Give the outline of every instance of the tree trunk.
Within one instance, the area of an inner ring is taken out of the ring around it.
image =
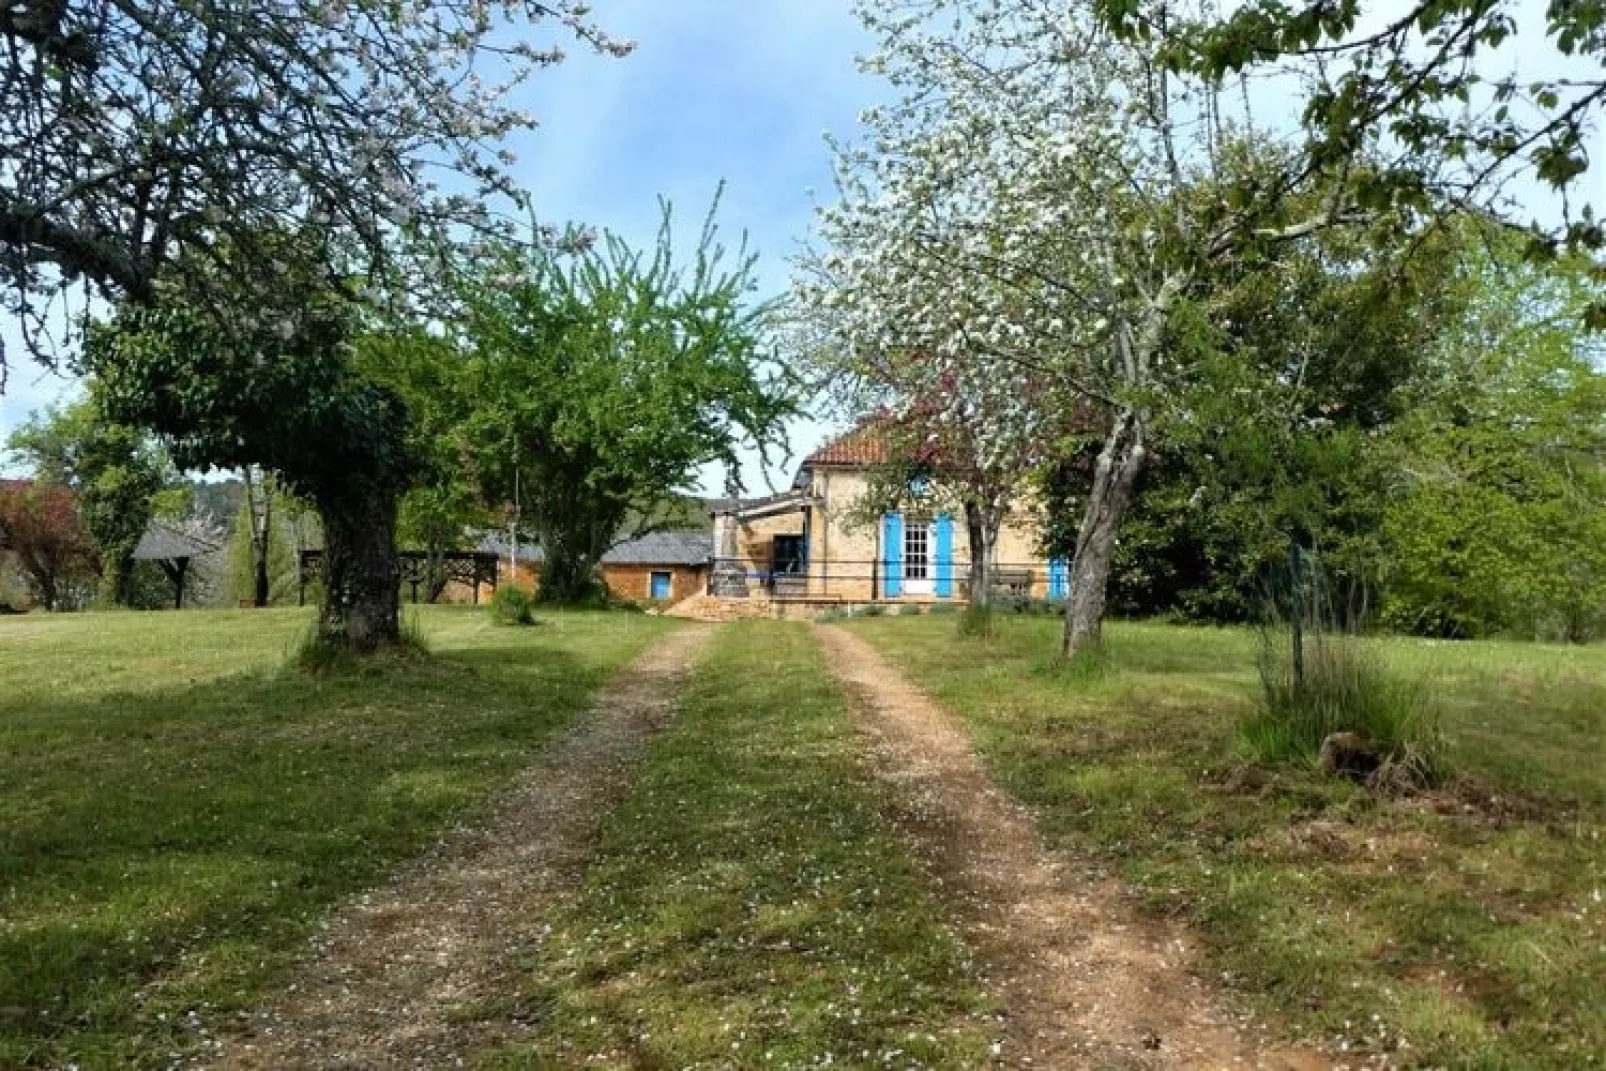
[[[1144,422],[1138,413],[1126,408],[1117,415],[1096,462],[1094,476],[1070,571],[1070,587],[1061,652],[1066,658],[1101,643],[1101,625],[1104,614],[1111,561],[1118,531],[1132,497],[1134,485],[1147,457]]]
[[[132,603],[134,561],[131,550],[126,552],[108,554],[103,564],[103,573],[101,591],[103,600],[113,606],[126,607]]]
[[[45,571],[35,573],[33,579],[41,601],[47,610],[52,611],[59,609],[60,595],[55,572]]]
[[[560,551],[554,554],[548,553],[541,564],[539,599],[560,604],[581,603],[594,594],[598,582],[595,575],[595,558],[586,554],[571,554]]]
[[[443,546],[430,547],[426,568],[425,588],[426,602],[436,605],[442,597],[450,580],[445,559],[447,551]]]
[[[606,593],[597,572],[603,556],[611,546],[623,523],[623,516],[613,513],[585,516],[568,513],[557,523],[541,523],[537,529],[543,551],[538,599],[559,604],[575,604],[588,602]]]
[[[985,606],[990,604],[994,550],[1004,510],[1000,508],[985,509],[967,501],[965,508],[965,514],[970,553],[969,576],[969,597],[972,605]]]
[[[263,539],[256,547],[255,558],[254,589],[254,605],[259,608],[267,607],[271,600],[271,585],[268,565],[267,540]]]
[[[265,471],[254,489],[249,468],[246,468],[244,481],[248,507],[252,525],[251,537],[254,579],[253,601],[256,608],[265,608],[270,604],[271,588],[269,569],[269,558],[272,517],[272,487]]]
[[[319,503],[324,531],[325,592],[319,620],[319,637],[365,652],[400,642],[399,593],[400,575],[395,540],[398,501],[395,495],[376,491],[367,500],[344,500],[337,505]]]

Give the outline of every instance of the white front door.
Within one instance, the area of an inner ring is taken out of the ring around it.
[[[903,596],[932,596],[933,589],[930,528],[929,523],[923,522],[906,522],[903,540]]]

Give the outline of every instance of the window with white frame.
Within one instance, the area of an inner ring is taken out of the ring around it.
[[[905,528],[903,554],[904,578],[908,580],[924,580],[929,578],[930,549],[929,526],[924,522],[907,523]]]

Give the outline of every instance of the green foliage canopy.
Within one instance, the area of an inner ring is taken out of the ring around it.
[[[324,524],[326,585],[320,631],[362,649],[400,641],[394,537],[397,501],[411,482],[416,462],[405,404],[394,391],[362,375],[351,343],[359,328],[354,304],[322,274],[317,257],[301,257],[293,241],[285,240],[272,304],[258,304],[228,332],[219,332],[216,319],[192,305],[185,290],[175,287],[152,306],[123,305],[111,320],[92,326],[86,338],[83,366],[99,380],[108,411],[120,420],[152,428],[164,436],[176,461],[185,468],[242,468],[251,464],[273,470],[291,492],[313,502]]]
[[[541,243],[509,249],[466,290],[466,331],[473,370],[468,383],[475,407],[466,424],[482,485],[495,501],[517,502],[543,547],[542,595],[565,601],[586,598],[602,554],[620,539],[652,525],[677,495],[691,490],[699,466],[718,461],[734,474],[743,439],[767,455],[783,444],[782,419],[796,410],[791,378],[769,362],[764,340],[768,308],[748,303],[754,260],[743,245],[729,268],[710,211],[688,269],[675,261],[670,209],[666,203],[656,245],[648,253],[633,249],[617,235],[605,234],[595,246],[569,251]]]

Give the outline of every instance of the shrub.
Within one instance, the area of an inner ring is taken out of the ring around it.
[[[599,580],[594,578],[580,590],[565,592],[558,587],[544,584],[538,586],[536,595],[532,598],[532,603],[544,603],[563,606],[572,609],[589,609],[604,610],[612,608],[617,602],[607,587]]]
[[[493,622],[500,625],[513,626],[528,626],[536,624],[534,609],[534,599],[527,593],[518,587],[508,584],[497,588],[489,606],[490,615]]]
[[[958,625],[958,633],[961,637],[987,639],[992,638],[996,632],[996,613],[992,605],[971,603],[962,612]]]
[[[922,608],[917,604],[906,604],[897,608],[897,614],[900,616],[917,616],[922,613]]]
[[[857,611],[859,616],[870,617],[875,617],[884,616],[887,611],[887,607],[882,604],[876,603],[872,603],[864,606]]]
[[[931,605],[927,611],[930,615],[937,616],[953,615],[959,613],[961,608],[959,605],[951,602],[939,602]]]

